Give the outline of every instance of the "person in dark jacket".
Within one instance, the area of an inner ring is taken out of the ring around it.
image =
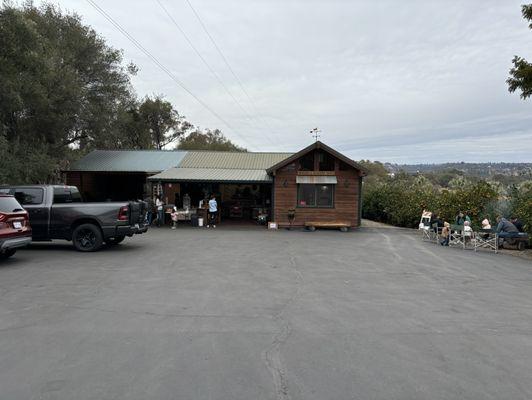
[[[146,220],[149,226],[150,224],[150,227],[153,220],[154,212],[155,207],[154,202],[152,198],[148,196],[145,200],[147,207]]]
[[[510,219],[511,223],[517,228],[519,232],[524,232],[523,225],[523,224],[517,217],[513,216]]]
[[[496,230],[498,234],[498,236],[502,238],[515,236],[515,235],[519,233],[519,231],[514,224],[509,221],[505,218],[498,216],[497,218],[497,222],[498,224]]]
[[[431,228],[432,226],[435,232],[440,232],[444,225],[444,221],[439,217],[437,213],[435,213],[432,215],[431,222]]]
[[[465,219],[465,217],[462,211],[459,211],[455,218],[455,224],[458,225],[464,225]]]
[[[461,211],[459,211],[459,212],[455,218],[455,224],[457,225],[461,225],[463,226],[466,221],[470,223],[471,223],[471,219],[468,212],[465,213]]]

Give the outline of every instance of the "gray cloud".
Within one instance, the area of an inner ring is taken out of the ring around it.
[[[140,72],[133,82],[139,94],[164,93],[190,121],[203,127],[219,127],[230,137],[254,150],[296,150],[310,143],[309,129],[315,126],[322,128],[324,141],[353,157],[379,159],[387,161],[431,161],[426,148],[435,150],[438,161],[532,161],[531,105],[508,93],[505,83],[512,57],[518,54],[532,58],[532,33],[520,16],[520,0],[489,0],[331,1],[237,1],[191,0],[254,100],[262,115],[251,123],[210,74],[154,0],[130,1],[96,1],[166,65],[194,92],[226,119],[235,129],[230,130],[206,111],[163,74],[83,0],[62,0],[58,3],[65,9],[76,11],[114,46],[124,49],[125,59],[139,64]],[[204,33],[184,0],[162,0],[177,21],[246,109],[254,115],[254,110]]]

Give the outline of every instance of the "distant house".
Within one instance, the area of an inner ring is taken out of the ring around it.
[[[289,213],[295,210],[294,226],[302,226],[308,221],[345,221],[355,227],[360,225],[360,214],[362,178],[365,174],[364,169],[352,160],[320,142],[316,142],[297,153],[227,152],[199,151],[94,151],[76,163],[66,173],[68,184],[78,186],[86,199],[96,201],[137,199],[160,194],[166,203],[182,207],[184,194],[191,199],[191,207],[196,207],[207,194],[215,193],[221,203],[222,219],[252,220],[261,212],[267,212],[272,220],[282,226],[290,224]]]

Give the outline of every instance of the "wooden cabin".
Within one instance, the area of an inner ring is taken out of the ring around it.
[[[273,205],[272,219],[280,226],[292,226],[296,227],[309,226],[341,226],[359,227],[361,220],[361,207],[362,179],[366,172],[359,164],[319,141],[271,167],[267,171],[273,178]]]

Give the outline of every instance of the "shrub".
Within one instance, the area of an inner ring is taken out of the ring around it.
[[[472,219],[474,225],[479,226],[482,219],[487,215],[494,219],[494,211],[490,211],[490,205],[497,202],[499,195],[495,187],[486,181],[481,181],[473,183],[462,180],[454,183],[453,188],[440,188],[422,176],[411,176],[404,174],[400,174],[396,177],[383,179],[364,186],[362,211],[363,217],[398,226],[409,227],[417,227],[422,211],[426,209],[437,213],[442,218],[450,222],[454,221],[455,216],[460,210],[467,211]]]

